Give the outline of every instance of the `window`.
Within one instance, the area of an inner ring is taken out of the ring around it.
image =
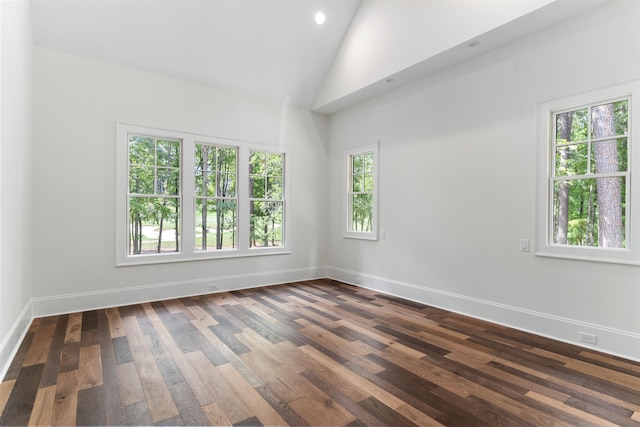
[[[557,256],[602,261],[635,263],[640,261],[638,243],[639,221],[633,219],[632,210],[640,201],[632,200],[633,191],[637,192],[638,184],[632,178],[631,169],[636,162],[632,161],[633,148],[632,123],[637,117],[637,108],[633,108],[633,97],[637,84],[625,85],[541,105],[539,111],[541,138],[539,142],[539,165],[540,175],[545,177],[539,183],[538,241],[537,254],[542,255]]]
[[[377,144],[345,152],[346,174],[346,199],[345,203],[346,209],[344,237],[377,240]]]
[[[249,158],[249,189],[250,211],[250,247],[267,247],[272,246],[277,247],[282,246],[284,237],[283,230],[284,195],[283,191],[284,179],[284,154],[251,151]]]
[[[226,147],[197,143],[195,147],[195,161],[196,251],[233,249],[237,248],[237,200],[236,196],[237,168],[237,147]]]
[[[179,252],[180,198],[180,165],[181,141],[176,139],[166,139],[134,134],[128,134],[129,158],[129,183],[128,187],[129,225],[129,236],[128,255],[135,255],[147,253]]]
[[[126,265],[243,256],[288,253],[286,236],[287,232],[288,190],[286,184],[287,171],[286,152],[265,150],[262,146],[243,142],[124,124],[117,124],[118,175],[116,253],[116,265]]]

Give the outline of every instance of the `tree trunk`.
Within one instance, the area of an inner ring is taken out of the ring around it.
[[[180,251],[179,240],[179,225],[180,221],[179,212],[179,201],[176,201],[174,207],[175,205],[175,219],[176,217],[175,224],[175,252],[179,252]]]
[[[567,244],[569,211],[569,186],[567,181],[561,181],[558,196],[558,211],[556,225],[556,244]],[[566,140],[567,142],[571,140],[571,132],[573,112],[567,112],[562,114],[558,115],[558,125],[560,128],[557,134],[557,138]],[[568,162],[570,153],[569,146],[561,150],[560,166],[566,166]]]
[[[265,221],[264,228],[264,240],[263,245],[264,247],[268,247],[269,245],[269,225],[267,221]]]
[[[132,241],[133,239],[132,246],[132,250],[133,254],[141,254],[142,226],[142,222],[140,218],[140,214],[132,213],[131,216],[131,225]]]
[[[594,246],[593,229],[595,222],[593,204],[594,206],[593,199],[593,184],[590,184],[589,189],[588,209],[587,216],[587,229],[586,246]]]
[[[598,244],[602,247],[621,248],[623,244],[622,210],[620,177],[604,177],[596,179],[596,183],[598,199]],[[595,170],[596,174],[619,172],[617,142],[614,138],[607,140],[594,142],[592,147],[595,163]],[[592,108],[593,133],[595,138],[611,137],[615,136],[615,125],[613,104],[607,104]]]
[[[161,215],[160,221],[159,224],[159,230],[157,248],[157,253],[161,253],[162,245],[163,224],[164,219],[164,215]]]
[[[222,249],[223,237],[223,230],[224,216],[221,212],[221,206],[222,204],[219,200],[216,204],[216,247],[218,249]]]

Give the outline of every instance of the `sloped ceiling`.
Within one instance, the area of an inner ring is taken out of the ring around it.
[[[329,114],[435,71],[454,64],[577,14],[608,0],[153,0],[31,0],[34,40],[37,45],[193,82],[225,88]],[[328,17],[323,25],[315,24],[314,17],[319,10]]]

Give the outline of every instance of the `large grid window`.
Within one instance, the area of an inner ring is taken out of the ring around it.
[[[258,151],[251,151],[249,158],[249,185],[250,217],[250,236],[249,243],[250,247],[281,247],[284,243],[284,235],[283,218],[285,200],[284,199],[284,165],[285,159],[283,154]]]
[[[196,250],[210,250],[235,249],[237,245],[237,200],[236,196],[237,168],[237,147],[223,147],[206,144],[195,144],[195,176],[196,212]]]
[[[373,240],[377,239],[377,144],[345,152],[346,174],[346,191],[345,195],[346,215],[344,236],[349,237]]]
[[[279,254],[289,254],[287,242],[288,190],[286,182],[287,173],[286,150],[270,151],[268,146],[226,139],[119,123],[117,130],[116,265],[129,265]]]
[[[544,103],[538,106],[538,203],[536,255],[622,263],[640,264],[640,221],[636,220],[634,212],[640,204],[636,197],[640,183],[632,170],[640,159],[634,138],[633,125],[639,123],[637,103],[640,85],[633,82]]]

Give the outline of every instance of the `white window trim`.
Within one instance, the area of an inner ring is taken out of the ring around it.
[[[379,164],[378,141],[374,144],[360,147],[344,151],[343,160],[343,237],[348,238],[378,241],[378,200]],[[372,230],[368,232],[350,230],[351,217],[349,196],[351,173],[351,156],[362,154],[368,152],[373,152],[373,165],[374,169],[373,180],[372,209]]]
[[[117,122],[116,131],[116,266],[123,266],[244,257],[286,254],[290,254],[290,235],[289,231],[290,215],[290,171],[291,157],[288,149],[260,144],[171,130],[162,129]],[[129,255],[128,204],[128,134],[139,134],[181,140],[181,210],[180,227],[182,231],[180,252],[136,255]],[[237,147],[238,151],[237,180],[236,187],[238,202],[237,249],[199,251],[195,251],[195,235],[189,230],[195,230],[195,177],[192,169],[195,161],[194,149],[197,142],[220,146]],[[249,247],[249,200],[247,192],[249,187],[249,151],[284,154],[284,245],[280,247]]]
[[[634,81],[541,103],[537,108],[536,199],[536,234],[535,255],[539,256],[563,258],[590,261],[640,265],[640,218],[638,214],[640,209],[640,133],[636,129],[640,124],[640,81]],[[560,245],[553,243],[552,232],[552,225],[553,194],[550,188],[552,167],[555,158],[552,148],[554,126],[552,119],[554,112],[573,110],[588,105],[621,97],[629,97],[628,161],[630,177],[628,182],[626,212],[627,224],[626,248],[607,248]]]

